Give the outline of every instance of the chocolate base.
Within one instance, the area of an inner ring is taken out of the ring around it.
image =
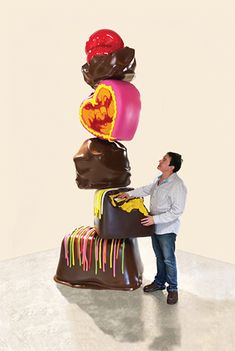
[[[95,264],[93,259],[90,269],[88,271],[84,271],[80,265],[77,257],[75,257],[75,265],[71,265],[71,267],[67,264],[64,247],[64,243],[62,241],[60,256],[57,271],[54,280],[58,283],[77,288],[101,289],[124,290],[134,290],[140,287],[142,283],[143,265],[140,256],[137,239],[126,239],[125,241],[124,260],[123,273],[121,267],[122,263],[121,259],[122,251],[122,246],[119,247],[118,254],[119,258],[116,262],[116,272],[114,278],[112,268],[109,267],[112,240],[108,240],[107,247],[107,263],[105,273],[99,268],[96,275],[95,273]],[[93,258],[94,256],[94,245],[93,247]]]

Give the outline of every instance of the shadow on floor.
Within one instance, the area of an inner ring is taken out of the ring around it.
[[[203,299],[198,296],[185,291],[180,291],[178,304],[172,306],[166,305],[166,291],[159,291],[152,294],[144,294],[141,288],[131,292],[102,290],[76,289],[63,286],[58,284],[57,287],[60,292],[67,300],[70,304],[75,304],[83,311],[90,316],[98,328],[104,333],[112,337],[116,342],[139,343],[138,347],[151,350],[165,351],[186,350],[234,350],[235,340],[235,330],[232,321],[235,314],[235,300],[229,300]]]
[[[98,327],[106,334],[111,336],[118,341],[123,342],[136,342],[144,340],[144,322],[142,317],[143,311],[143,295],[141,289],[133,291],[96,290],[94,289],[80,289],[72,288],[57,284],[57,287],[61,294],[66,298],[69,303],[75,304],[90,316]]]
[[[170,351],[173,350],[180,349],[181,343],[181,325],[179,317],[179,305],[170,306],[166,304],[167,293],[162,291],[146,296],[146,299],[150,299],[152,303],[149,303],[151,307],[151,313],[156,313],[155,318],[155,324],[152,328],[152,338],[150,338],[149,349],[152,350]]]
[[[101,290],[77,289],[57,284],[57,288],[70,304],[75,304],[92,318],[94,322],[102,332],[111,336],[118,342],[124,342],[135,343],[142,342],[146,343],[149,339],[149,349],[154,350],[173,350],[175,346],[180,346],[181,340],[181,328],[178,317],[178,306],[171,306],[171,310],[166,303],[166,294],[159,292],[150,296],[143,293],[142,288],[130,292],[123,291]]]

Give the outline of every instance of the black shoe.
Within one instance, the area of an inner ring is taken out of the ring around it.
[[[178,299],[178,292],[176,291],[169,291],[168,294],[167,300],[167,304],[172,304],[170,305],[177,303]]]
[[[165,286],[162,287],[158,285],[157,284],[155,281],[150,284],[145,286],[144,285],[143,291],[147,293],[148,293],[151,292],[149,293],[159,290],[164,290],[165,288]]]

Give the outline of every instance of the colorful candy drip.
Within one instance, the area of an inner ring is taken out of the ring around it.
[[[101,219],[101,217],[103,213],[103,203],[106,192],[107,192],[111,190],[115,190],[118,188],[105,188],[107,189],[98,190],[95,192],[94,201],[94,214],[97,218]]]
[[[115,239],[109,240],[100,238],[93,227],[87,227],[81,226],[73,231],[72,233],[65,236],[64,239],[64,246],[66,263],[70,268],[75,265],[76,257],[80,267],[81,267],[84,272],[90,270],[92,262],[92,250],[94,253],[95,273],[97,276],[99,269],[105,272],[107,263],[107,253],[108,241],[110,242],[109,263],[109,268],[112,269],[112,274],[114,278],[116,275],[116,261],[118,260],[120,245],[121,247],[121,271],[124,275],[124,266],[125,244],[125,239]]]

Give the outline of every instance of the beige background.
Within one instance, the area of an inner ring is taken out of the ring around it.
[[[134,83],[142,95],[142,108],[140,124],[133,141],[123,142],[127,148],[132,168],[132,186],[136,187],[150,182],[155,175],[157,162],[167,150],[182,153],[184,160],[183,168],[179,173],[188,187],[188,200],[178,240],[179,249],[229,262],[235,263],[234,249],[235,245],[234,141],[235,93],[235,59],[234,24],[235,4],[233,0],[161,1],[99,1],[17,0],[9,2],[3,16],[1,23],[7,31],[2,52],[7,54],[2,65],[3,106],[6,110],[1,114],[3,125],[1,140],[1,187],[1,235],[0,258],[3,259],[48,249],[59,246],[64,234],[79,225],[92,225],[93,191],[78,189],[75,183],[75,173],[72,157],[84,141],[91,136],[81,125],[77,117],[77,111],[82,100],[89,95],[91,89],[84,81],[80,70],[85,61],[84,45],[87,39],[96,29],[107,28],[115,30],[121,35],[126,45],[136,49],[137,67]],[[143,250],[149,238],[140,242]]]

